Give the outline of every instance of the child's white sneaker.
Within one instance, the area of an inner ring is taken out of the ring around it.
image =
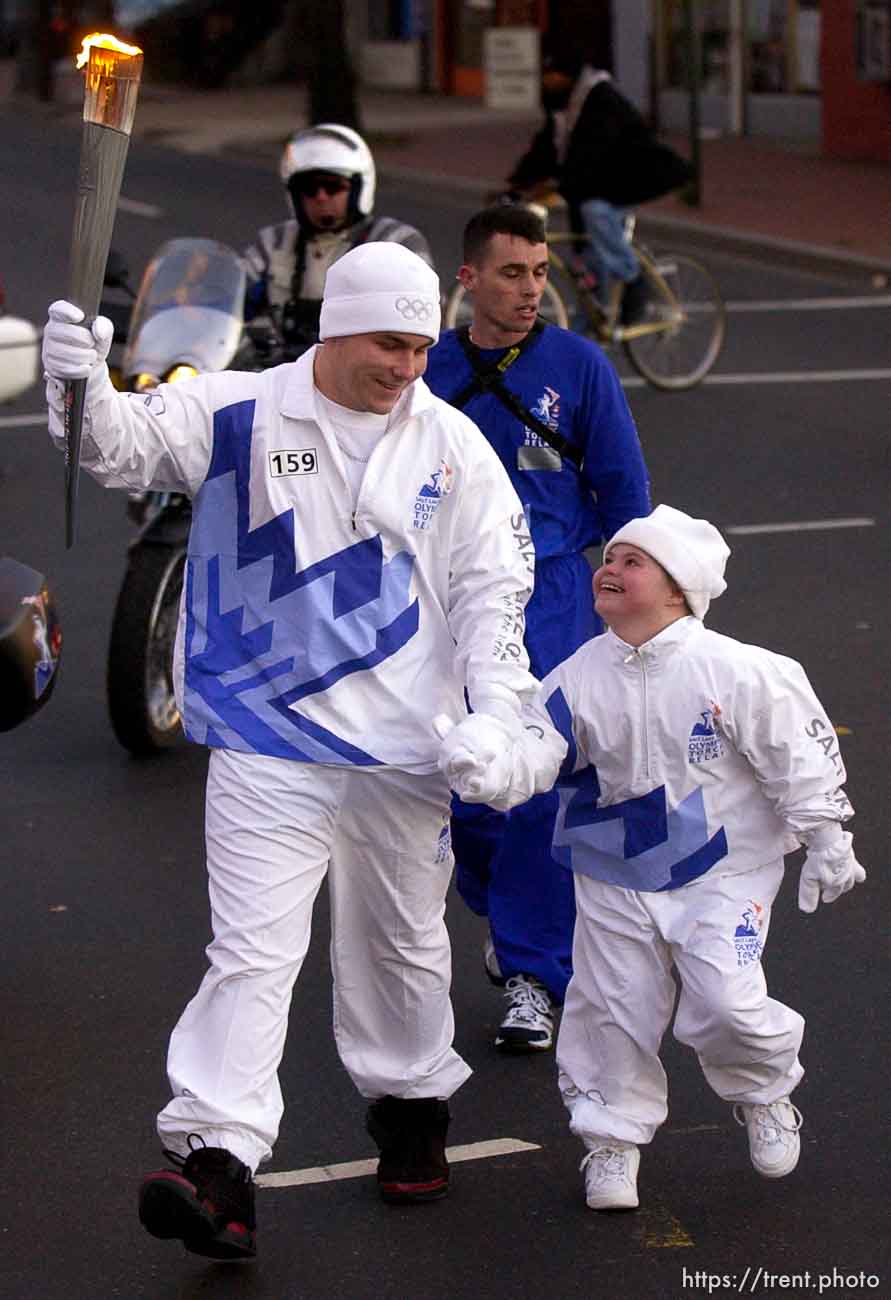
[[[586,1201],[589,1208],[603,1210],[633,1209],[638,1207],[637,1177],[640,1159],[639,1149],[635,1145],[615,1139],[590,1139],[593,1144],[581,1162],[580,1168],[585,1174]]]
[[[799,1130],[802,1123],[802,1114],[786,1097],[770,1104],[737,1104],[732,1108],[736,1122],[746,1127],[752,1164],[758,1173],[767,1178],[779,1178],[791,1173],[798,1163],[800,1152]]]

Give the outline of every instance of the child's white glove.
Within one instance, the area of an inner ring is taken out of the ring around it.
[[[107,317],[97,316],[89,328],[84,323],[84,311],[63,299],[53,303],[49,308],[48,321],[43,333],[42,356],[44,369],[48,377],[60,381],[88,378],[98,366],[104,365],[112,343],[114,330],[113,324]]]
[[[498,719],[482,713],[473,713],[456,725],[446,714],[437,715],[432,722],[434,732],[442,742],[437,757],[438,766],[448,781],[451,789],[465,802],[489,804],[506,791],[510,784],[513,770],[512,739],[508,727]]]
[[[801,870],[798,897],[799,909],[806,913],[813,913],[821,900],[825,905],[833,902],[866,878],[865,869],[857,862],[852,850],[852,835],[841,830],[836,822],[829,826],[821,827],[810,839],[805,860]]]

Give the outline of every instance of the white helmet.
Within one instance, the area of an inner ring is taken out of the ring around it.
[[[291,186],[292,178],[308,172],[324,172],[349,178],[352,183],[349,208],[351,223],[371,214],[374,204],[376,177],[375,165],[369,147],[357,132],[341,124],[325,123],[298,130],[287,142],[280,164],[280,176],[288,189],[298,220],[303,220],[302,205],[297,194]]]

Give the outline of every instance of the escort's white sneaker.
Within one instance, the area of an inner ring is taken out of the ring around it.
[[[638,1207],[637,1177],[640,1159],[638,1146],[618,1140],[605,1138],[590,1140],[598,1144],[589,1149],[579,1167],[584,1172],[587,1207],[598,1210],[612,1210],[633,1209]]]
[[[520,973],[507,979],[505,985],[505,996],[509,1005],[509,1009],[499,1028],[494,1041],[497,1049],[504,1053],[531,1053],[548,1050],[553,1046],[554,1026],[554,1005],[546,987],[533,976]]]
[[[797,1165],[800,1153],[799,1130],[803,1121],[801,1113],[786,1097],[770,1104],[738,1104],[733,1107],[734,1120],[747,1128],[751,1161],[756,1171],[764,1177],[779,1178],[791,1173]]]

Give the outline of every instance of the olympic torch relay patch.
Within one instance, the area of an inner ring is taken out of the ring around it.
[[[412,528],[422,531],[429,530],[436,512],[443,498],[450,494],[454,485],[454,471],[443,459],[439,466],[422,485],[416,496],[413,509]]]
[[[739,922],[734,931],[734,945],[736,949],[738,966],[744,967],[760,960],[763,947],[761,933],[764,922],[764,907],[756,901],[749,899],[742,911]]]

